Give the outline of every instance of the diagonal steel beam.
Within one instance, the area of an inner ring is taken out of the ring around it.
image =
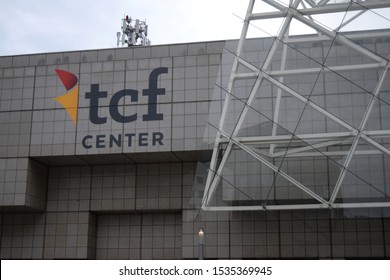
[[[326,5],[330,0],[322,0],[316,5],[319,7]]]
[[[324,199],[309,189],[301,183],[286,173],[281,170],[276,166],[271,163],[267,160],[255,152],[252,148],[241,143],[234,138],[230,138],[232,142],[250,155],[281,176],[296,186],[307,194],[321,203],[325,205],[329,203]],[[220,132],[226,136],[230,136],[229,135],[223,132]]]
[[[210,169],[215,171],[217,162],[216,161],[217,154],[219,147],[220,134],[223,129],[223,123],[226,116],[227,109],[233,87],[234,79],[234,75],[237,70],[237,66],[239,61],[240,55],[237,55],[241,51],[245,38],[249,23],[249,19],[246,26],[244,22],[244,26],[238,47],[238,51],[235,57],[234,63],[230,78],[229,85],[227,92],[229,97],[226,97],[221,117],[221,123],[218,130],[220,131],[217,135],[217,137],[213,152],[212,161],[210,164]],[[221,162],[216,173],[212,172],[208,173],[204,195],[203,204],[208,205],[215,192],[220,180],[219,174],[221,173],[231,152],[233,144],[230,142],[224,154]],[[242,111],[232,134],[234,138],[238,133],[245,118],[251,104],[263,80],[262,76],[258,76],[249,96],[247,102]],[[266,69],[270,66],[272,59],[275,54],[280,41],[282,40],[287,31],[292,19],[292,15],[290,13],[286,18],[282,25],[277,39],[275,39],[264,63],[263,68]],[[247,17],[248,19],[253,8],[254,1],[252,0],[248,6]],[[291,7],[296,9],[302,0],[295,0]],[[207,198],[204,196],[207,195]]]
[[[349,7],[351,1],[345,2],[347,3],[330,4],[323,6],[312,7],[304,9],[297,9],[301,14],[308,15],[324,14],[331,13],[344,12],[348,9],[350,11],[354,11],[375,9],[386,8],[390,6],[390,0],[371,0],[373,1],[368,1],[356,3],[355,2],[353,6]],[[288,7],[284,5],[279,1],[271,0],[262,0],[262,1],[279,10],[279,12],[273,12],[277,15],[287,11]],[[257,14],[252,14],[250,18],[251,20],[256,19],[256,15],[261,15],[261,13]]]
[[[220,180],[220,176],[229,157],[233,147],[233,142],[229,141],[228,145],[225,151],[222,159],[220,163],[217,171],[215,175],[212,179],[209,184],[210,184],[209,188],[207,190],[208,199],[205,200],[205,204],[208,205],[214,194],[218,185]],[[263,79],[259,76],[256,80],[254,87],[253,87],[249,98],[247,102],[249,102],[245,105],[244,109],[248,110],[249,106],[247,104],[252,101]],[[237,133],[238,135],[239,130],[239,126],[241,126],[242,122],[241,117],[243,116],[243,112],[241,112],[241,114],[236,126],[232,134],[232,137],[235,137]],[[219,134],[225,136],[225,138],[227,134],[222,130],[219,130]]]
[[[293,7],[289,9],[289,13],[293,14],[294,18],[298,20],[317,31],[333,39],[334,38],[339,42],[367,56],[378,62],[383,62],[384,60],[382,57],[371,51],[365,48],[343,36],[339,36],[339,34],[320,25],[316,23],[305,17],[306,13],[301,9],[301,10],[294,9]],[[262,0],[280,10],[283,10],[287,7],[273,0]],[[353,4],[339,4],[335,5],[329,5],[332,6],[343,6],[339,11],[345,12],[348,8],[349,11],[355,10]],[[388,7],[390,5],[390,1],[381,1],[374,4],[383,4],[383,2],[388,2],[387,5]],[[363,8],[359,6],[355,9],[360,10]],[[316,8],[310,8],[311,11]],[[376,5],[370,5],[373,7]],[[324,11],[320,12],[324,14]],[[366,3],[365,7],[368,5]]]
[[[335,116],[329,112],[305,97],[301,95],[297,92],[288,87],[284,84],[270,75],[267,71],[263,71],[250,63],[240,58],[239,59],[243,65],[255,71],[260,71],[260,75],[286,92],[289,93],[304,103],[308,102],[306,103],[311,107],[316,110],[320,113],[329,118],[333,120],[347,129],[356,133],[358,130],[339,118]],[[361,133],[361,137],[362,137],[369,143],[373,146],[385,153],[390,155],[390,150],[385,147],[377,142],[369,138],[368,136]],[[383,62],[377,65],[383,65],[384,67],[389,63],[388,59]]]
[[[246,13],[246,17],[244,23],[241,34],[232,68],[228,86],[227,91],[232,93],[234,82],[234,76],[237,71],[238,67],[238,61],[237,57],[240,57],[243,51],[244,42],[248,31],[249,25],[249,18],[252,13],[255,2],[255,0],[250,0]],[[209,170],[215,170],[217,163],[217,157],[219,153],[219,140],[221,137],[219,130],[223,129],[228,109],[230,102],[230,94],[225,95],[225,99],[223,107],[221,114],[221,118],[219,124],[219,128],[217,132],[216,139],[214,146]],[[214,179],[215,175],[214,172],[209,172],[206,181],[205,194],[208,194],[211,183]]]
[[[273,121],[273,125],[271,135],[274,136],[276,135],[277,131],[278,122],[279,120],[280,106],[282,94],[282,90],[278,87],[274,111]],[[284,72],[286,64],[287,56],[287,44],[283,44],[283,48],[281,60],[281,65],[280,70]],[[274,153],[275,145],[276,144],[271,144],[270,146],[269,153],[272,154]],[[282,75],[279,79],[279,80],[282,84],[284,82],[284,78]],[[289,34],[289,29],[288,29],[285,37],[288,38]]]
[[[313,0],[305,0],[305,2],[307,2],[311,7],[315,7],[316,5],[315,1]]]
[[[273,144],[287,139],[278,139],[277,135],[263,137],[236,137],[244,121],[255,95],[263,80],[267,80],[278,87],[278,92],[284,91],[300,100],[327,117],[349,130],[342,133],[336,138],[327,133],[318,136],[328,141],[290,150],[285,156],[293,156],[297,153],[305,157],[305,151],[318,147],[341,143],[354,139],[343,168],[344,174],[353,156],[358,153],[367,154],[374,152],[390,154],[390,150],[371,138],[382,135],[389,136],[384,132],[363,131],[379,92],[384,78],[379,81],[370,103],[358,129],[353,127],[344,121],[283,84],[283,80],[276,80],[274,76],[294,75],[308,73],[312,73],[314,69],[306,69],[282,71],[268,71],[267,69],[273,58],[278,42],[282,40],[291,21],[294,18],[329,38],[355,50],[380,63],[374,63],[362,65],[340,66],[336,71],[358,70],[359,66],[366,69],[377,69],[386,65],[384,72],[387,72],[388,59],[383,58],[372,51],[366,49],[334,31],[321,26],[311,19],[309,15],[350,11],[360,11],[359,13],[340,25],[339,29],[363,14],[366,10],[390,6],[390,0],[379,1],[375,0],[361,3],[327,4],[327,0],[322,1],[316,5],[311,0],[296,0],[287,7],[274,0],[262,0],[280,10],[276,12],[257,14],[252,14],[254,0],[251,0],[248,9],[229,80],[228,90],[225,99],[213,152],[212,162],[207,179],[204,196],[202,202],[202,209],[211,210],[209,204],[219,183],[222,172],[232,150],[237,147],[255,158],[315,199],[320,202],[319,204],[254,206],[253,210],[274,210],[295,209],[359,207],[388,207],[390,203],[364,203],[336,204],[332,198],[338,194],[336,188],[341,186],[343,178],[340,173],[339,179],[329,201],[322,198],[265,159],[259,150],[249,145],[257,142],[262,143],[269,141]],[[281,30],[273,44],[262,69],[257,68],[241,58],[244,42],[250,21],[262,18],[274,18],[282,16],[286,17]],[[233,130],[232,135],[224,132],[224,124],[231,97],[234,96],[233,89],[235,80],[248,78],[255,77],[256,81]],[[363,139],[377,149],[376,151],[355,151],[360,138]],[[220,147],[224,142],[228,146],[216,171],[217,157]],[[253,73],[237,73],[239,63],[252,70]],[[311,8],[297,8],[302,1],[308,2]],[[320,71],[333,71],[323,67],[316,70]],[[323,41],[325,37],[321,35],[318,39]],[[292,142],[295,136],[288,136]],[[238,209],[251,209],[244,206]]]
[[[362,133],[363,128],[364,129],[370,115],[376,99],[380,92],[388,70],[388,64],[383,71],[379,80],[377,84],[373,95],[363,117],[356,136],[353,141],[351,148],[344,163],[343,168],[341,171],[330,199],[328,203],[333,204],[338,194],[345,177],[348,168],[354,154]]]
[[[359,17],[366,12],[367,12],[367,10],[363,10],[361,11],[349,19],[347,20],[338,27],[339,30],[347,25]]]

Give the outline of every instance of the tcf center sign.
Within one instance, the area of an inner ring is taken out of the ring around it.
[[[135,113],[126,115],[120,112],[119,107],[120,101],[126,96],[130,97],[130,102],[138,103],[139,93],[136,89],[126,89],[116,92],[111,98],[109,102],[109,115],[99,115],[99,110],[100,100],[108,97],[108,92],[100,90],[99,84],[91,84],[90,91],[85,93],[84,98],[89,101],[89,120],[92,124],[99,125],[107,123],[108,116],[114,121],[121,123],[129,123],[141,120],[145,122],[160,121],[164,119],[164,114],[158,112],[158,95],[165,95],[165,88],[158,88],[158,79],[160,75],[168,73],[168,68],[164,67],[160,67],[151,71],[149,78],[149,84],[147,89],[143,89],[142,95],[148,97],[147,110],[141,116]],[[89,134],[83,136],[81,141],[83,148],[88,149],[94,148],[121,147],[122,143],[126,143],[130,147],[136,143],[140,146],[149,146],[164,145],[164,134],[159,131],[140,133],[106,134],[91,135]],[[66,110],[75,125],[77,125],[78,102],[79,94],[78,80],[76,76],[69,72],[57,69],[56,71],[64,86],[69,91],[56,99]]]

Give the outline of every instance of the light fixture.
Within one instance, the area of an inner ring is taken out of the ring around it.
[[[199,239],[199,260],[203,260],[204,258],[204,237],[205,233],[203,228],[200,228],[198,233]]]

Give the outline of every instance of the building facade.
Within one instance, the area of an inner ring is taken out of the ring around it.
[[[197,259],[199,252],[198,230],[203,228],[205,233],[204,253],[206,259],[390,258],[390,207],[376,207],[332,209],[307,209],[227,211],[206,211],[201,209],[209,165],[234,57],[237,41],[217,41],[196,43],[0,57],[0,181],[1,259]],[[332,71],[285,77],[284,83],[354,127],[358,127],[381,73],[371,68],[340,73]],[[234,150],[227,164],[212,202],[214,206],[250,205],[266,201],[300,203],[309,199],[306,195],[240,150]],[[281,94],[279,119],[275,121],[274,116],[278,87],[264,81],[239,136],[246,137],[272,132],[272,124],[277,122],[280,135],[312,133],[342,133],[344,128],[307,107],[294,97]],[[357,156],[350,165],[338,201],[372,201],[387,202],[390,194],[390,159],[385,154],[374,152],[364,143],[359,143]],[[287,157],[273,159],[274,164],[321,196],[327,197],[342,169],[339,164],[346,157],[344,141],[320,151],[324,157],[308,154],[301,158]],[[364,56],[330,40],[295,37],[289,45],[285,69],[317,67],[316,60],[330,68],[342,65],[369,63]],[[390,84],[387,76],[367,125],[373,132],[390,130]],[[386,59],[390,53],[390,34],[385,30],[365,33],[351,33],[349,38]],[[247,39],[242,59],[260,68],[275,38]],[[255,80],[236,82],[227,122],[227,128],[238,120]],[[283,45],[280,45],[271,68],[278,70],[282,61]],[[380,143],[388,148],[389,140],[380,133]],[[299,147],[299,143],[293,142],[286,149]],[[285,151],[276,145],[275,152]]]

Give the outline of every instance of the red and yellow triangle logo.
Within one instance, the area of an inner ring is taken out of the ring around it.
[[[61,104],[66,110],[69,116],[75,125],[77,121],[78,105],[79,86],[77,85],[78,79],[74,74],[60,69],[55,69],[56,72],[61,81],[68,92],[62,95],[55,98],[55,100]]]

